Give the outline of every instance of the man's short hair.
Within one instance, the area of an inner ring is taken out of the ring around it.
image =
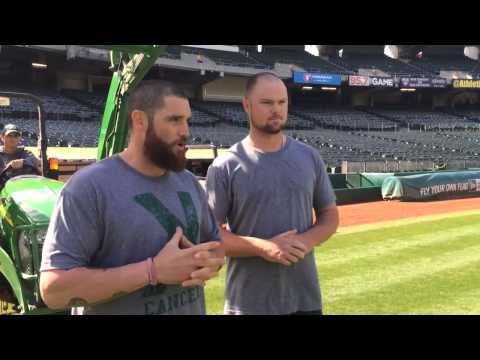
[[[130,121],[129,122],[129,126],[131,126],[131,115],[134,110],[140,110],[146,112],[150,118],[153,118],[155,111],[161,109],[164,105],[164,98],[168,96],[173,96],[188,99],[184,89],[173,83],[161,80],[150,80],[141,82],[128,96],[127,101],[127,110]]]
[[[255,87],[259,79],[264,78],[277,79],[281,81],[282,81],[276,74],[269,72],[260,72],[248,78],[246,83],[245,92],[245,96],[249,96]]]

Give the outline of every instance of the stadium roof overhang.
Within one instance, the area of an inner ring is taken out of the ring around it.
[[[206,83],[208,83],[221,77],[220,73],[216,71],[208,71],[202,72],[197,69],[195,70],[185,70],[172,68],[168,68],[158,66],[154,66],[149,73],[146,78],[152,77],[159,79],[182,83],[187,83],[194,86],[200,86]]]

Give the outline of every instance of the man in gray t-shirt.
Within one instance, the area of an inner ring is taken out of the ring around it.
[[[48,229],[43,249],[40,284],[42,297],[50,308],[73,308],[75,314],[205,314],[203,283],[216,275],[224,261],[218,229],[204,192],[194,175],[185,170],[185,143],[189,135],[188,124],[191,113],[187,97],[179,88],[167,82],[156,81],[141,83],[128,97],[128,111],[130,115],[131,135],[128,148],[121,153],[92,165],[74,174],[61,192]]]
[[[321,296],[313,251],[314,247],[326,241],[338,228],[338,214],[333,191],[321,157],[315,149],[281,134],[286,122],[288,110],[288,99],[285,84],[273,74],[264,73],[255,76],[247,82],[247,89],[243,104],[250,121],[250,135],[230,148],[226,154],[216,158],[207,173],[207,194],[210,205],[218,222],[222,225],[221,232],[228,261],[225,296],[225,314],[317,314],[322,312]]]

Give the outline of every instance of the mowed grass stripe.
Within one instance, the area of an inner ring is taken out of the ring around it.
[[[469,215],[480,215],[480,197],[479,199],[479,209],[470,210],[454,212],[443,214],[428,215],[409,218],[397,220],[392,220],[367,224],[355,225],[341,227],[338,229],[338,233],[343,234],[357,233],[362,231],[375,230],[385,228],[391,228],[395,226],[401,226],[409,224],[413,224],[422,223],[428,221],[435,221],[441,219],[443,220],[447,219],[463,217]]]
[[[208,281],[206,285],[205,290],[206,304],[207,314],[212,315],[219,315],[223,314],[224,300],[225,279],[226,275],[226,264],[222,269],[217,277]]]
[[[475,299],[480,273],[480,217],[477,213],[461,217],[447,216],[443,218],[387,228],[338,234],[321,247],[316,249],[317,262],[326,312],[336,314],[415,313],[479,313],[478,308],[480,301]],[[209,282],[206,287],[207,307],[207,314],[222,314],[225,273],[225,267],[219,277]],[[376,245],[381,254],[371,255]],[[354,254],[362,251],[361,243],[367,256]],[[388,250],[390,246],[398,247],[392,251]],[[338,260],[349,257],[348,261]],[[425,237],[422,241],[419,233]],[[397,242],[405,244],[400,246]]]
[[[478,235],[476,233],[472,234],[463,235],[460,228],[451,238],[442,242],[435,243],[424,246],[411,247],[407,247],[395,252],[388,253],[377,257],[363,257],[352,260],[349,263],[337,265],[331,265],[321,262],[320,257],[322,253],[316,252],[317,268],[322,269],[320,275],[322,279],[336,279],[344,277],[348,277],[352,275],[352,270],[354,270],[353,274],[368,274],[372,272],[381,271],[388,272],[393,264],[400,268],[403,264],[409,266],[417,261],[429,261],[437,256],[441,256],[455,250],[461,250],[467,247],[479,245]],[[425,242],[429,243],[430,235],[424,234]]]
[[[431,275],[385,286],[379,289],[335,300],[326,295],[324,304],[326,313],[335,314],[480,314],[480,289],[476,284],[480,284],[480,273],[478,269],[480,261],[463,266],[437,272]]]
[[[386,301],[387,307],[383,313],[392,313],[389,307],[395,307],[393,300],[402,298],[406,293],[402,288],[402,283],[417,282],[422,287],[427,276],[436,274],[428,272],[437,271],[442,272],[445,266],[454,266],[453,271],[457,272],[456,266],[463,263],[457,260],[454,265],[451,260],[451,256],[457,259],[459,252],[452,252],[458,248],[461,253],[478,254],[473,261],[480,262],[480,247],[478,246],[477,233],[468,228],[468,234],[454,236],[444,243],[431,243],[424,245],[422,250],[411,248],[402,249],[404,253],[396,252],[386,256],[373,257],[362,261],[353,261],[345,266],[328,266],[324,264],[318,265],[322,289],[330,305],[338,300],[347,300],[347,307],[351,302],[360,304],[364,301],[374,304],[378,301],[381,293],[394,294],[391,300]],[[223,297],[225,273],[224,268],[219,277],[209,282],[206,291],[208,297],[207,308],[209,314],[221,314],[223,310]],[[469,259],[466,267],[480,268],[471,264]],[[416,304],[409,304],[407,308],[412,307]],[[342,296],[351,297],[349,301]],[[402,261],[394,265],[398,260]],[[420,293],[423,289],[417,289]],[[338,311],[344,311],[342,307]],[[377,313],[382,313],[379,309]]]
[[[480,315],[480,288],[461,292],[451,291],[452,296],[448,297],[448,302],[443,299],[439,302],[427,304],[428,306],[421,308],[417,308],[411,313],[416,314],[434,315],[437,314],[466,315]]]
[[[337,248],[326,251],[319,250],[317,254],[317,261],[322,263],[325,266],[333,266],[352,263],[352,261],[359,260],[366,258],[375,258],[393,253],[398,254],[398,252],[407,249],[430,246],[444,242],[454,241],[460,232],[462,236],[479,234],[479,225],[469,225],[456,228],[442,229],[426,234],[407,236],[393,236],[380,242],[376,238],[373,242],[366,239],[360,244],[340,249]],[[331,241],[337,241],[341,242],[344,240],[340,235],[331,239]]]
[[[347,249],[354,246],[362,246],[367,242],[372,243],[374,242],[381,243],[394,237],[405,237],[426,234],[430,234],[437,231],[446,231],[455,228],[480,224],[480,214],[475,214],[461,217],[449,218],[439,220],[429,221],[413,224],[396,225],[387,228],[381,227],[379,228],[345,233],[339,232],[335,235],[319,248],[322,252],[329,250],[341,251],[342,253]]]
[[[480,262],[480,246],[476,237],[470,237],[468,242],[475,244],[454,244],[449,248],[437,249],[441,246],[434,247],[430,247],[416,253],[412,252],[407,255],[404,253],[396,259],[393,255],[389,260],[384,257],[380,257],[375,261],[364,262],[361,266],[349,267],[349,274],[344,272],[339,278],[332,267],[329,272],[323,271],[321,265],[318,266],[323,287],[327,286],[330,290],[328,295],[333,300],[339,299],[346,296],[358,295],[364,293],[374,291],[380,288],[431,275],[437,272],[443,271],[474,264]],[[457,247],[463,247],[459,250],[453,250]]]

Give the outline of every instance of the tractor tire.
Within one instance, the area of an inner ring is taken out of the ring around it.
[[[18,313],[19,311],[18,307],[18,303],[9,284],[5,278],[1,273],[0,276],[0,315]]]

